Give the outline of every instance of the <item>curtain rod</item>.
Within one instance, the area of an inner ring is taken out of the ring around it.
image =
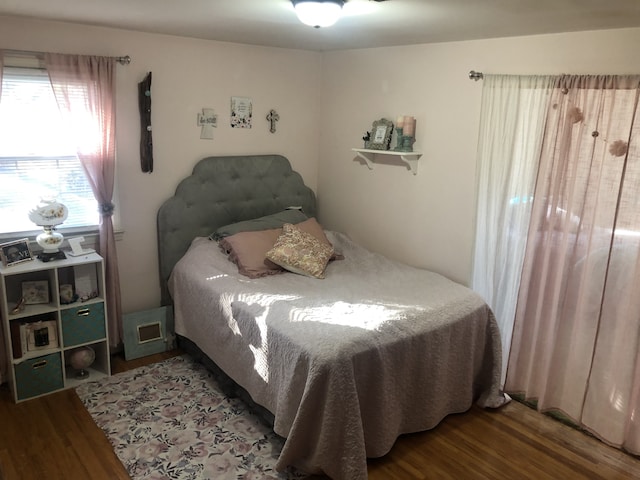
[[[18,55],[24,55],[41,56],[48,52],[34,51],[14,50],[8,49],[4,49],[4,52],[11,54]],[[128,54],[124,56],[119,56],[109,58],[113,58],[122,65],[129,65],[131,62],[131,58]]]
[[[472,69],[469,73],[469,79],[471,79],[477,81],[483,79],[483,73],[481,72],[477,72],[473,70]]]

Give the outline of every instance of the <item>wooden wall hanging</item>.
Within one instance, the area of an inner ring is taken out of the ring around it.
[[[143,81],[138,84],[138,98],[141,126],[140,153],[141,168],[144,173],[151,173],[153,170],[153,148],[152,137],[151,114],[151,86],[152,74],[150,71],[146,76]]]

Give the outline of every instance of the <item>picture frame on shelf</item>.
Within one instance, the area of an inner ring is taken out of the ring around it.
[[[0,257],[4,267],[12,266],[24,262],[29,261],[34,259],[30,246],[28,237],[17,240],[1,244],[0,245]]]
[[[20,327],[24,328],[24,337],[26,340],[26,351],[34,351],[58,348],[59,344],[57,336],[57,326],[55,320],[49,320],[24,324]]]
[[[74,290],[73,285],[69,284],[61,284],[59,290],[60,303],[64,305],[72,303],[77,300],[77,295],[74,294]]]
[[[46,304],[50,302],[49,289],[49,282],[46,280],[37,280],[35,281],[26,281],[22,282],[22,298],[24,299],[24,303],[28,305],[33,304]]]
[[[391,139],[393,132],[393,123],[387,119],[383,118],[373,122],[369,138],[365,143],[365,148],[375,150],[389,150]]]

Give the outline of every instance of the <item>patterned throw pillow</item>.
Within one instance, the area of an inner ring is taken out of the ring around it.
[[[272,249],[267,252],[266,257],[274,263],[294,273],[317,278],[324,278],[324,272],[327,265],[334,252],[332,247],[320,241],[314,236],[299,229],[291,224],[283,224],[283,232],[278,238]]]

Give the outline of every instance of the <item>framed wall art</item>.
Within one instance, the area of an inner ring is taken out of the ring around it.
[[[376,150],[389,150],[391,139],[393,132],[393,123],[389,120],[383,118],[373,122],[369,140],[365,142],[365,148]]]
[[[25,329],[24,336],[26,339],[26,350],[29,351],[57,348],[59,344],[57,336],[57,326],[55,320],[48,320],[33,323],[29,323],[20,326]]]
[[[231,128],[251,128],[252,124],[252,103],[251,98],[245,97],[231,97]]]
[[[44,304],[49,303],[50,299],[49,294],[49,282],[46,280],[37,280],[35,281],[26,281],[22,282],[22,297],[26,304]]]

